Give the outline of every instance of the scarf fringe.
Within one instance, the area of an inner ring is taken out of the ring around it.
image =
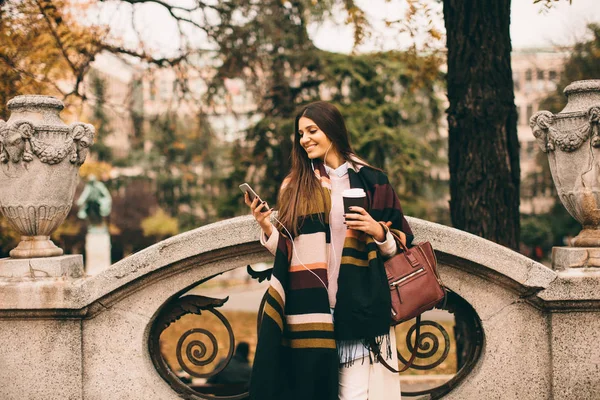
[[[388,332],[387,334],[376,337],[374,341],[376,348],[372,348],[371,343],[367,346],[369,349],[370,353],[377,354],[382,351],[382,358],[387,360],[392,358],[392,345],[390,335]],[[374,362],[379,362],[376,356]]]
[[[364,344],[363,340],[344,340],[344,346],[338,347],[338,356],[340,363],[341,367],[346,368],[353,366],[355,362],[360,359],[356,358],[358,352]],[[364,357],[362,357],[363,363],[364,361]]]
[[[345,345],[338,348],[338,355],[340,362],[340,367],[344,368],[348,368],[354,365],[356,361],[360,360],[363,365],[367,357],[358,358],[356,357],[359,350],[367,347],[369,363],[379,362],[377,358],[372,356],[377,354],[383,349],[382,357],[387,360],[392,358],[392,345],[390,335],[388,332],[387,334],[375,337],[374,341],[364,339],[362,340],[344,340]],[[375,343],[375,349],[372,344]]]

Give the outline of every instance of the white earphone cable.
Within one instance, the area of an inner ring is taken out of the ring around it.
[[[333,144],[333,142],[331,142],[328,148],[325,153],[323,161],[325,166],[327,166],[326,161],[327,156],[328,152],[331,148]]]
[[[330,241],[330,248],[333,253],[334,259],[333,257],[334,261],[337,261],[337,257],[335,251],[334,244],[333,246],[332,240],[331,221],[331,217],[332,207],[330,207],[329,217],[329,221]],[[328,148],[325,153],[323,161],[324,161],[324,166],[327,167],[326,161],[327,157],[327,155],[333,144],[333,142],[331,142]],[[335,266],[332,266],[328,265],[328,276],[329,278],[330,267],[332,268]],[[329,257],[328,262],[330,259]]]
[[[274,220],[285,230],[289,237],[292,244],[293,253],[304,268],[315,276],[321,283],[326,290],[327,286],[323,280],[313,271],[306,266],[300,259],[297,253],[293,238],[291,234],[288,230],[277,218],[273,216],[272,219]],[[330,248],[333,252],[335,261],[337,259],[333,243],[331,243],[332,232],[331,231],[331,208],[330,206],[329,218],[330,240]],[[326,167],[326,159],[328,152],[331,148],[334,142],[331,142],[328,148],[325,153],[324,158],[324,164]],[[311,164],[312,166],[312,159]],[[313,169],[314,171],[314,164]]]
[[[337,264],[337,266],[338,270],[340,266],[338,262],[334,244],[333,243],[333,234],[331,225],[332,221],[331,216],[333,206],[330,207],[329,218],[329,223],[330,241],[329,245],[330,249],[333,253],[334,266],[330,266],[328,263],[328,279],[331,275],[330,272],[332,273]],[[327,260],[329,261],[332,259],[330,258]]]
[[[306,266],[300,259],[297,253],[293,238],[291,234],[288,230],[276,217],[271,217],[276,221],[277,221],[286,232],[288,235],[292,244],[293,253],[304,268],[315,276],[322,284],[325,289],[327,289],[327,286],[323,280],[313,271]]]

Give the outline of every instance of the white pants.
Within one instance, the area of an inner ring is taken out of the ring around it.
[[[401,400],[401,394],[399,374],[393,373],[380,363],[376,361],[371,365],[367,356],[364,360],[361,359],[355,360],[353,365],[349,367],[340,367],[339,372],[339,400]],[[386,362],[393,367],[398,365],[397,355],[394,347],[391,359],[386,359]],[[390,337],[392,345],[396,343],[395,332],[393,326],[390,331]]]

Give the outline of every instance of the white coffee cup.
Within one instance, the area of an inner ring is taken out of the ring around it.
[[[361,188],[355,188],[351,189],[347,189],[342,192],[343,201],[344,205],[344,210],[345,214],[353,212],[349,210],[349,207],[354,206],[358,206],[367,209],[367,201],[366,192]]]

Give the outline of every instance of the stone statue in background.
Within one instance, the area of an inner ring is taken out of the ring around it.
[[[95,228],[106,228],[104,222],[104,218],[108,216],[111,212],[112,200],[110,193],[104,184],[98,180],[94,175],[90,175],[87,183],[77,202],[79,209],[77,216],[81,219],[88,219],[90,223],[90,229]]]

